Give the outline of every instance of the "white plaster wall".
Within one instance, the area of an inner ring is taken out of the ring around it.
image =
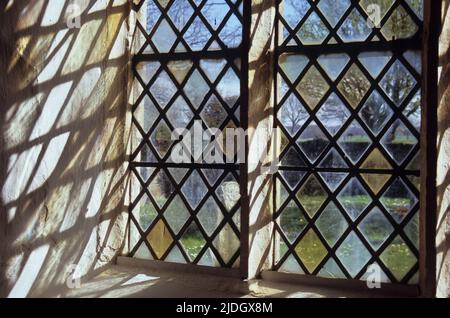
[[[58,296],[66,287],[70,272],[76,268],[76,276],[86,276],[112,261],[120,249],[124,238],[126,211],[124,196],[126,177],[125,155],[127,106],[126,102],[128,69],[127,40],[127,18],[129,5],[126,0],[49,0],[21,1],[7,0],[0,3],[0,55],[1,59],[0,90],[0,158],[1,162],[0,171],[0,297]]]
[[[437,234],[436,244],[437,248],[437,297],[450,297],[450,0],[443,0],[442,9],[443,26],[440,38],[439,53],[440,57],[439,76],[439,84],[438,135],[438,151],[437,174],[438,205]]]

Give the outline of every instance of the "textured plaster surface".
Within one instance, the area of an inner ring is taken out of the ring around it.
[[[439,53],[440,57],[439,78],[439,97],[438,120],[438,151],[437,174],[438,203],[437,234],[437,297],[450,297],[450,84],[450,0],[444,0],[442,8],[443,26],[440,38]]]
[[[127,1],[91,0],[38,0],[34,1],[2,1],[0,5],[0,123],[1,127],[0,142],[0,297],[31,297],[43,295],[58,296],[71,280],[70,273],[74,273],[74,278],[95,272],[113,260],[122,244],[125,228],[124,192],[126,179],[125,169],[127,65]]]

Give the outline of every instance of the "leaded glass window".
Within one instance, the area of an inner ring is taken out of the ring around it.
[[[276,190],[274,196],[276,239],[276,258],[274,267],[277,271],[335,278],[367,279],[373,264],[378,268],[383,282],[418,284],[419,199],[421,106],[421,45],[423,9],[422,0],[314,0],[283,0],[278,2],[277,12],[276,59],[276,126],[282,130],[280,170],[275,176]]]
[[[183,138],[173,140],[172,135],[176,128],[191,130],[200,121],[202,130],[216,128],[222,131],[228,128],[240,127],[241,105],[241,69],[243,26],[243,0],[147,0],[132,2],[137,19],[133,45],[134,49],[133,66],[135,78],[133,97],[133,130],[131,156],[132,182],[130,216],[130,230],[131,256],[140,259],[161,260],[178,263],[188,263],[214,267],[238,267],[240,252],[240,177],[238,164],[229,162],[210,164],[195,155],[194,150],[189,162],[175,163],[171,156],[176,146]]]

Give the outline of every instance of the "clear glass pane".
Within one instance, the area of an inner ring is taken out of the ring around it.
[[[417,263],[417,259],[414,255],[401,237],[397,236],[395,239],[381,255],[380,257],[383,262],[388,268],[398,281],[401,281],[404,277],[412,268]]]
[[[375,208],[369,212],[369,213],[358,226],[359,229],[369,243],[376,252],[386,240],[393,231],[394,229],[393,227],[386,217],[382,213],[379,208]]]
[[[297,144],[312,164],[318,159],[325,149],[329,144],[329,140],[316,123],[312,122],[302,133],[298,139]]]
[[[216,201],[211,197],[210,197],[202,207],[200,211],[197,216],[197,217],[206,233],[211,236],[223,220],[223,215]]]
[[[363,245],[361,241],[354,232],[351,232],[340,246],[336,252],[336,255],[342,263],[352,277],[356,277],[356,276],[368,262],[371,256],[367,248]]]
[[[333,92],[325,102],[317,114],[318,118],[332,136],[334,136],[344,125],[347,121],[350,116],[350,112],[340,98]]]
[[[284,209],[280,216],[280,226],[284,234],[291,244],[294,243],[298,236],[302,233],[306,226],[308,222],[304,215],[300,209],[294,201],[290,201],[288,205]]]
[[[194,170],[183,186],[182,188],[182,192],[192,209],[196,209],[205,196],[208,190],[201,177],[198,171]]]
[[[391,158],[395,160],[397,164],[401,165],[416,146],[418,144],[418,140],[404,124],[401,120],[396,120],[392,125],[383,137],[381,142],[384,147],[388,152]]]
[[[376,90],[370,96],[362,108],[360,112],[360,116],[364,122],[376,137],[385,126],[393,114],[393,110],[389,106],[380,94]]]
[[[333,247],[343,234],[346,230],[348,228],[348,224],[344,217],[337,206],[331,201],[324,210],[318,219],[316,225],[319,230],[327,242],[330,247]]]
[[[297,34],[297,36],[304,45],[314,45],[321,44],[329,34],[329,30],[320,18],[315,12],[312,12],[302,26]]]
[[[355,120],[345,131],[339,139],[338,143],[341,148],[346,154],[351,161],[356,164],[366,152],[369,147],[371,143],[371,140],[366,133],[359,123]]]
[[[349,0],[342,0],[338,1],[332,0],[321,0],[318,6],[332,27],[335,27],[336,25],[340,20],[351,4]]]
[[[178,194],[172,201],[164,213],[164,217],[172,230],[176,236],[182,228],[184,226],[190,215],[188,211],[186,206]]]
[[[160,208],[164,206],[174,191],[174,188],[169,178],[166,173],[161,169],[155,176],[149,185],[148,189],[153,198]]]
[[[339,201],[344,208],[347,213],[351,218],[351,219],[356,220],[360,215],[368,206],[372,200],[370,196],[360,183],[357,178],[352,178],[343,189],[338,196]]]
[[[314,216],[325,201],[327,197],[327,194],[318,180],[315,175],[311,175],[300,189],[298,193],[297,192],[297,197],[300,202],[310,217],[314,217]]]
[[[392,184],[388,188],[382,196],[380,200],[383,205],[397,222],[401,223],[402,221],[409,213],[418,201],[415,196],[404,182],[404,181],[397,177]]]
[[[180,242],[183,248],[188,255],[192,263],[195,260],[203,248],[206,244],[206,241],[203,236],[196,223],[192,222],[183,234],[180,240]]]
[[[306,121],[309,115],[305,108],[300,101],[296,98],[294,94],[291,94],[287,100],[283,104],[278,112],[278,119],[283,125],[291,136],[294,137]]]
[[[329,85],[314,65],[307,72],[302,79],[298,85],[297,90],[305,101],[311,110],[315,109],[315,108],[319,103],[328,91],[330,87]]]
[[[370,83],[367,78],[359,68],[359,67],[354,64],[351,67],[338,85],[338,88],[353,109],[356,109],[361,101],[367,93],[370,87]]]

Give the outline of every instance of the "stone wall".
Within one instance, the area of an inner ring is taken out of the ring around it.
[[[450,297],[450,197],[450,84],[450,0],[443,0],[442,11],[443,26],[440,38],[439,53],[440,58],[439,65],[439,97],[438,120],[438,152],[437,175],[438,207],[437,230],[437,297]]]
[[[75,277],[91,274],[114,259],[122,245],[125,229],[126,208],[124,202],[126,175],[126,106],[128,66],[127,42],[127,19],[129,8],[127,0],[38,0],[34,1],[2,1],[0,5],[0,126],[0,209],[0,297],[58,296],[66,288],[75,286],[68,275],[75,270]]]

